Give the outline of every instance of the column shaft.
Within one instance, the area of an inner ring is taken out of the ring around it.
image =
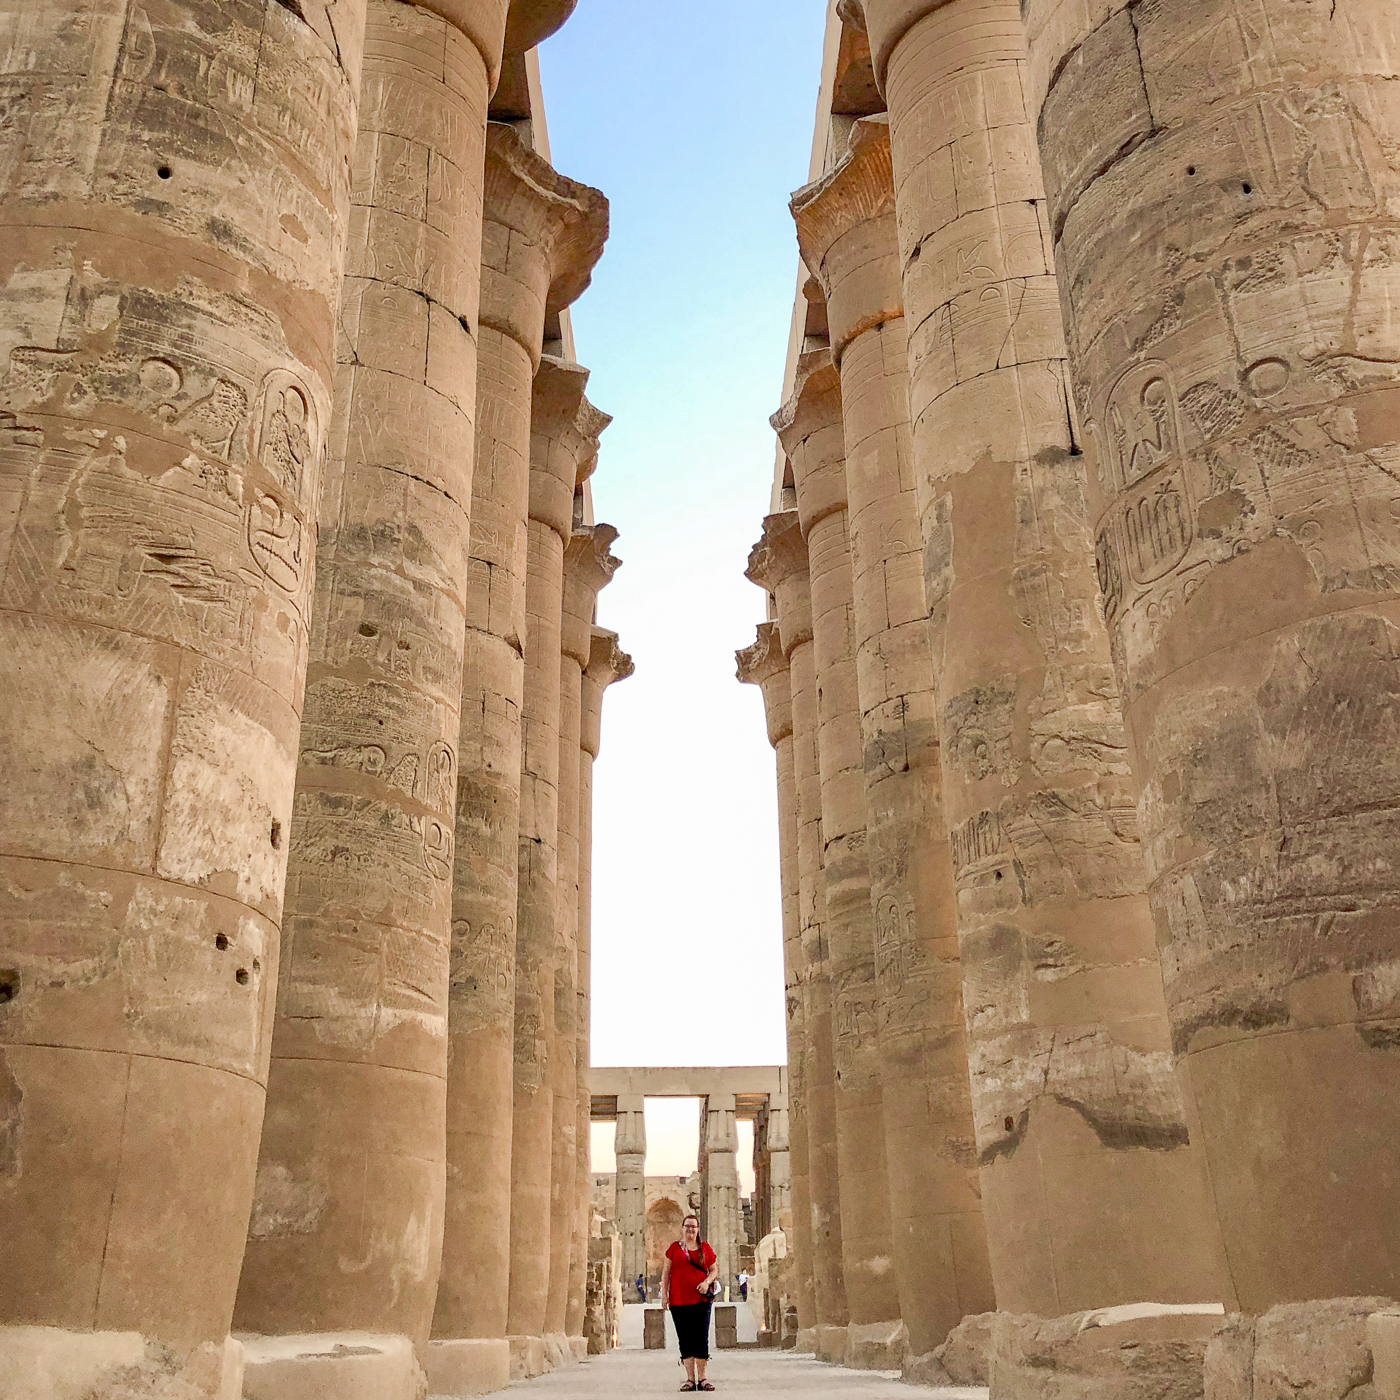
[[[818,737],[817,681],[813,651],[808,554],[796,510],[767,516],[762,538],[749,557],[748,577],[774,595],[782,648],[788,659],[792,712],[801,965],[802,1056],[793,1072],[794,1094],[805,1105],[810,1265],[813,1289],[813,1325],[819,1333],[812,1343],[831,1358],[830,1340],[843,1333],[849,1319],[844,1281],[834,1104],[835,1074],[832,1056],[830,963],[826,935],[825,881],[822,865],[822,821]],[[844,1357],[844,1339],[834,1360]]]
[[[619,1096],[615,1145],[616,1166],[615,1181],[615,1217],[622,1247],[622,1274],[624,1290],[631,1288],[638,1274],[646,1274],[645,1221],[645,1167],[646,1139],[643,1098]]]
[[[1216,1236],[1172,1063],[1116,690],[1097,598],[1083,508],[1083,477],[1069,407],[1058,302],[1050,268],[1039,170],[1023,100],[1024,50],[1015,0],[959,0],[937,7],[868,0],[871,45],[888,98],[909,349],[911,414],[941,734],[945,808],[953,849],[976,1130],[990,1251],[999,1308],[1050,1315],[1128,1301],[1211,1302],[1222,1296]]]
[[[821,828],[832,1005],[836,1132],[845,1290],[852,1328],[881,1328],[898,1322],[900,1302],[890,1261],[893,1253],[881,1094],[874,947],[853,608],[853,587],[839,381],[828,353],[804,358],[794,396],[774,420],[793,468],[801,522],[808,548],[818,711],[818,753],[821,781]],[[847,1364],[885,1363],[876,1332],[853,1334]],[[873,1348],[869,1356],[857,1348],[868,1340]]]
[[[908,412],[907,340],[902,306],[888,122],[879,118],[856,123],[845,155],[825,177],[793,195],[792,205],[805,262],[825,290],[832,351],[839,366],[853,583],[853,613],[875,935],[881,1087],[896,1277],[911,1353],[930,1353],[964,1316],[994,1308],[974,1149],[951,859],[943,814],[934,685]]]
[[[426,1341],[438,1281],[446,1146],[447,994],[454,795],[468,544],[476,343],[482,169],[487,100],[500,49],[484,56],[469,35],[428,10],[369,0],[349,255],[342,295],[331,465],[321,510],[311,651],[291,843],[276,1026],[255,1202],[237,1312],[240,1329],[265,1333],[371,1329]],[[424,196],[405,203],[399,174],[406,161],[424,170]],[[498,2],[494,30],[499,45],[505,10]]]
[[[328,420],[365,5],[306,3],[302,13],[252,0],[192,0],[157,7],[96,0],[77,6],[0,0],[0,77],[7,95],[0,140],[0,484],[7,524],[0,538],[0,647],[6,678],[0,901],[0,1100],[8,1150],[0,1153],[0,1221],[12,1266],[0,1272],[0,1374],[11,1374],[9,1323],[74,1330],[71,1382],[78,1391],[139,1333],[171,1384],[203,1396],[218,1388],[252,1198],[264,1101],[310,613],[311,559]],[[68,1367],[68,1339],[54,1335],[55,1358]],[[158,1384],[138,1359],[132,1385]]]
[[[1192,1092],[1239,1301],[1251,1313],[1287,1299],[1396,1292],[1400,1281],[1392,1224],[1400,1213],[1400,915],[1396,628],[1400,546],[1394,478],[1400,447],[1396,140],[1400,16],[1393,5],[1352,3],[1320,10],[1261,0],[1242,25],[1226,5],[1111,7],[1090,17],[1028,4],[1030,118],[1038,120],[1048,195],[1045,218],[1066,303],[1077,402],[1091,447],[1088,508],[1134,768],[1174,1045]]]
[[[739,1209],[737,1163],[737,1138],[734,1095],[730,1094],[712,1094],[707,1098],[702,1149],[705,1189],[705,1218],[703,1226],[707,1240],[715,1251],[719,1284],[732,1290],[737,1269],[737,1252]]]

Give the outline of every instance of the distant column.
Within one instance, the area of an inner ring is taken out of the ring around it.
[[[797,984],[788,984],[789,1020],[801,1016],[803,1055],[791,1067],[793,1100],[807,1129],[792,1139],[794,1179],[799,1187],[805,1146],[808,1211],[805,1217],[812,1289],[809,1317],[799,1344],[834,1362],[844,1360],[848,1314],[843,1271],[839,1174],[837,1165],[831,1027],[831,973],[826,934],[825,880],[822,864],[822,825],[816,669],[814,660],[808,552],[796,510],[766,516],[761,539],[750,554],[746,576],[774,596],[782,650],[788,661],[792,712],[800,950],[787,963],[800,969]],[[804,1226],[796,1221],[796,1246],[801,1250]]]
[[[779,843],[788,1069],[785,1078],[790,1093],[782,1109],[769,1103],[769,1149],[776,1153],[779,1136],[785,1151],[789,1199],[771,1202],[770,1223],[777,1224],[781,1207],[791,1206],[790,1234],[797,1276],[796,1290],[800,1331],[810,1332],[816,1323],[812,1287],[812,1236],[807,1113],[803,1089],[809,1052],[804,1015],[804,966],[801,930],[801,898],[798,851],[798,794],[790,665],[778,622],[759,623],[755,644],[736,653],[739,680],[760,685],[764,702],[768,737],[776,753]],[[768,586],[776,586],[776,579],[765,573]]]
[[[703,1225],[707,1239],[716,1254],[719,1285],[733,1290],[738,1257],[739,1205],[737,1162],[737,1136],[734,1094],[712,1094],[707,1097],[703,1145],[705,1191],[705,1218]]]
[[[606,205],[598,193],[561,177],[507,127],[492,122],[487,137],[480,345],[476,390],[477,426],[457,792],[449,1021],[448,1132],[449,1176],[443,1268],[433,1329],[435,1341],[508,1335],[514,1039],[523,1012],[531,1051],[536,1049],[539,988],[516,979],[518,858],[531,396],[548,307],[579,295],[599,254],[606,225]]]
[[[448,1052],[448,990],[456,763],[468,566],[485,130],[488,98],[499,68],[506,7],[500,0],[458,7],[451,23],[427,6],[369,0],[352,231],[339,312],[340,348],[332,429],[333,455],[317,536],[315,604],[287,882],[286,924],[259,1177],[235,1320],[239,1330],[267,1334],[370,1332],[407,1337],[425,1361],[442,1251]],[[417,197],[405,194],[404,170],[420,172]],[[414,1353],[405,1349],[403,1384],[411,1373]]]
[[[822,848],[833,1010],[836,1145],[839,1166],[842,1252],[849,1319],[846,1365],[882,1368],[898,1364],[899,1297],[891,1262],[893,1250],[881,1087],[874,943],[860,711],[857,677],[852,565],[840,384],[830,353],[822,350],[802,357],[793,396],[772,419],[793,469],[802,534],[807,541],[818,705]]]
[[[1176,1079],[1120,705],[1096,581],[1044,198],[1027,93],[1024,41],[1017,0],[865,0],[877,76],[887,92],[909,346],[911,423],[938,696],[945,807],[953,854],[977,1144],[993,1275],[999,1309],[1051,1316],[1116,1303],[1217,1301],[1225,1289],[1216,1225]]]
[[[790,1150],[790,1123],[787,1093],[780,1091],[770,1097],[767,1114],[766,1144],[768,1153],[768,1229],[782,1228],[786,1234],[791,1228],[792,1200]],[[785,1086],[789,1081],[788,1071],[781,1071],[781,1078]]]
[[[563,1331],[568,1338],[583,1337],[585,1275],[591,1199],[588,1183],[590,1100],[588,1077],[588,1043],[587,954],[579,946],[580,793],[583,673],[591,658],[593,624],[598,593],[610,581],[620,563],[609,551],[618,533],[608,524],[573,529],[564,554],[564,587],[560,673],[558,869],[556,919],[572,1003],[570,1019],[575,1077],[571,1093],[560,1097],[572,1106],[575,1126],[571,1156],[557,1159],[557,1185],[569,1198],[569,1231],[556,1239],[551,1278],[551,1305],[555,1286],[554,1268],[561,1271],[565,1298]],[[592,458],[580,457],[575,478],[580,481],[591,472]],[[556,981],[556,1006],[560,995],[561,979]],[[557,1246],[562,1242],[566,1251],[562,1260]]]
[[[933,672],[908,414],[907,335],[903,312],[887,119],[857,121],[847,153],[826,176],[792,196],[802,258],[826,291],[831,350],[839,367],[853,574],[853,609],[876,956],[878,1038],[896,1282],[912,1355],[931,1353],[964,1316],[995,1308],[975,1156],[951,856],[944,820]]]
[[[622,1271],[624,1298],[633,1287],[637,1274],[646,1275],[645,1208],[645,1172],[646,1138],[643,1096],[618,1097],[615,1149],[615,1217],[622,1246]]]

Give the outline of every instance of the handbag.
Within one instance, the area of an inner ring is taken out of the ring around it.
[[[714,1279],[703,1291],[697,1284],[696,1293],[703,1299],[713,1301],[721,1289],[718,1279]],[[699,1262],[692,1258],[689,1251],[682,1246],[688,1261],[694,1267],[701,1268],[707,1273],[709,1268],[704,1265],[704,1244],[702,1240],[700,1249],[696,1251],[699,1255]]]

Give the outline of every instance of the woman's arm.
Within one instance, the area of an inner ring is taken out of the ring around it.
[[[671,1267],[671,1262],[668,1255],[663,1264],[660,1288],[660,1301],[665,1305],[669,1297],[669,1278]]]

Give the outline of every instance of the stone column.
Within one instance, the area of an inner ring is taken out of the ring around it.
[[[855,123],[847,153],[828,175],[794,194],[792,203],[803,259],[825,290],[831,349],[840,377],[853,582],[853,611],[875,943],[880,1070],[896,1283],[912,1356],[927,1355],[963,1317],[995,1308],[977,1175],[951,859],[944,820],[931,655],[908,411],[907,344],[895,223],[888,120],[884,116]]]
[[[615,1217],[622,1244],[622,1273],[624,1292],[632,1287],[638,1274],[646,1274],[645,1209],[645,1171],[646,1137],[643,1096],[619,1096],[615,1142]]]
[[[578,295],[600,251],[606,215],[601,195],[560,176],[507,126],[488,126],[475,463],[456,811],[448,1093],[448,1185],[443,1268],[434,1320],[432,1353],[447,1368],[450,1355],[467,1350],[440,1344],[508,1336],[514,1036],[524,1024],[532,1048],[539,1028],[538,987],[515,976],[526,555],[532,380],[540,358],[546,307]]]
[[[850,1325],[845,1364],[881,1368],[899,1365],[899,1298],[891,1261],[893,1251],[880,1078],[880,1049],[877,1029],[874,943],[859,698],[857,690],[852,571],[839,378],[829,352],[822,351],[803,356],[793,396],[772,419],[793,469],[802,532],[808,547],[818,710],[818,746],[821,782],[821,829],[833,1018],[836,1147],[839,1166],[843,1264]]]
[[[1023,49],[1015,0],[957,0],[944,4],[867,0],[871,48],[887,96],[909,344],[911,416],[941,733],[945,809],[953,850],[978,1152],[997,1304],[1002,1310],[1047,1315],[1128,1302],[1212,1303],[1222,1297],[1215,1229],[1175,1079],[1113,672],[1097,601],[1083,501],[1084,484],[1070,409],[1037,160],[1023,104]]]
[[[552,1266],[565,1269],[565,1335],[571,1339],[583,1339],[584,1296],[591,1204],[589,1181],[588,982],[587,956],[578,941],[580,786],[583,669],[589,664],[597,594],[610,580],[620,563],[609,551],[618,534],[612,526],[602,524],[573,530],[564,557],[564,591],[560,674],[558,875],[556,917],[571,970],[575,1080],[569,1100],[573,1107],[575,1127],[573,1160],[561,1163],[560,1186],[571,1194],[567,1259],[561,1263],[557,1251]],[[580,461],[575,478],[581,480],[590,474],[596,456]],[[551,1274],[551,1303],[555,1283]]]
[[[791,1195],[790,1136],[788,1101],[786,1093],[779,1093],[770,1098],[767,1114],[766,1142],[769,1166],[767,1210],[769,1217],[769,1229],[780,1228],[786,1233],[791,1229],[792,1200]]]
[[[454,795],[471,485],[482,172],[487,103],[499,66],[506,6],[481,3],[453,24],[426,8],[370,0],[331,440],[331,460],[320,516],[313,623],[288,871],[285,926],[266,1118],[236,1321],[241,1331],[269,1334],[370,1331],[426,1343],[438,1278],[446,1145],[447,994]],[[415,199],[403,195],[404,166],[424,172]]]
[[[1034,0],[1027,5],[1029,118],[1038,121],[1047,190],[1043,220],[1065,299],[1076,400],[1092,450],[1087,502],[1133,762],[1174,1044],[1194,1099],[1236,1291],[1250,1313],[1287,1299],[1398,1292],[1400,1264],[1392,1244],[1400,1206],[1400,853],[1396,654],[1400,408],[1395,142],[1400,16],[1394,6],[1357,0],[1319,9],[1263,0],[1243,23],[1226,6],[1117,6],[1080,15]]]
[[[722,1288],[734,1289],[737,1270],[737,1245],[739,1229],[739,1187],[737,1169],[737,1137],[734,1094],[711,1094],[706,1098],[702,1153],[704,1192],[704,1228],[706,1238],[716,1253],[718,1280]]]
[[[11,1266],[0,1271],[0,1372],[13,1396],[49,1395],[57,1374],[77,1393],[128,1385],[169,1384],[201,1397],[219,1389],[250,1211],[264,1101],[309,622],[312,552],[328,423],[364,19],[364,0],[289,8],[251,0],[190,0],[144,8],[114,0],[62,5],[0,0],[0,66],[7,100],[0,142],[0,638],[6,681],[0,899],[0,1225]]]
[[[793,1097],[805,1109],[809,1216],[808,1231],[812,1285],[811,1334],[798,1340],[800,1346],[838,1364],[845,1357],[845,1331],[849,1318],[844,1281],[840,1207],[840,1179],[837,1166],[831,1027],[831,980],[826,928],[825,880],[822,864],[821,786],[818,753],[818,708],[807,547],[795,509],[765,517],[762,537],[750,555],[746,576],[774,596],[782,649],[789,663],[793,734],[801,958],[800,1007],[804,1053],[793,1071]],[[789,1019],[796,1013],[789,986]],[[800,1170],[800,1150],[794,1164]]]
[[[553,1016],[548,1052],[552,1106],[550,1182],[550,1231],[544,1332],[555,1364],[568,1359],[565,1329],[577,1186],[577,1131],[576,924],[578,709],[577,689],[570,695],[570,725],[562,726],[564,657],[562,647],[566,549],[572,530],[575,489],[580,472],[589,473],[597,456],[599,435],[610,420],[582,396],[589,371],[546,355],[535,378],[531,426],[530,567],[527,577],[527,625],[522,796],[522,837],[528,809],[536,814],[538,840],[526,844],[538,916],[543,919],[546,900],[552,936]],[[565,822],[559,781],[562,754],[567,747],[573,774],[568,797],[574,812]],[[561,835],[571,847],[567,867],[559,865]],[[526,887],[521,886],[521,909],[525,909]],[[522,855],[521,876],[524,880],[528,864]]]
[[[759,623],[755,644],[736,653],[739,680],[762,687],[767,730],[776,758],[788,1066],[789,1106],[782,1111],[789,1168],[791,1223],[788,1227],[795,1259],[799,1330],[810,1333],[816,1324],[812,1279],[813,1259],[808,1133],[804,1070],[809,1054],[803,1008],[804,980],[798,840],[798,798],[791,673],[778,622]],[[770,1105],[770,1150],[778,1110]],[[777,1224],[779,1203],[773,1202],[773,1221]]]

